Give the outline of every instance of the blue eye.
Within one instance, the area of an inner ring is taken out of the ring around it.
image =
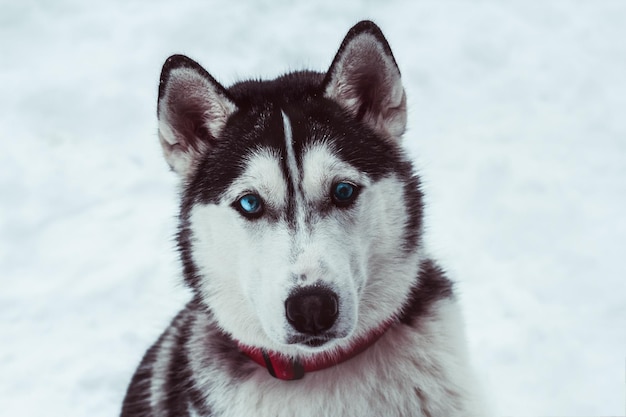
[[[333,185],[332,190],[332,198],[336,205],[344,207],[348,205],[353,202],[356,197],[358,193],[358,189],[356,185],[346,182],[338,182]]]
[[[259,216],[262,212],[263,208],[262,200],[258,195],[254,194],[246,194],[239,199],[236,204],[236,208],[243,214],[246,216],[251,217]]]

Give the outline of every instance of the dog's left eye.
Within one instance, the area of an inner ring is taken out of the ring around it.
[[[333,202],[337,205],[341,207],[345,207],[351,204],[356,198],[358,194],[359,188],[355,185],[351,183],[347,182],[338,182],[333,185],[331,194]]]
[[[238,199],[235,206],[244,216],[249,217],[257,217],[261,215],[263,211],[263,203],[261,197],[255,194],[247,194]]]

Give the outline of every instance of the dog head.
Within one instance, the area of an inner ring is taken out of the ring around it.
[[[211,310],[222,329],[244,344],[295,354],[329,351],[363,335],[398,315],[417,275],[421,228],[422,204],[418,181],[399,143],[406,126],[406,100],[399,71],[388,44],[378,27],[370,22],[360,22],[348,32],[327,73],[295,72],[270,81],[245,81],[225,89],[197,63],[179,54],[168,59],[163,67],[158,102],[159,136],[167,162],[183,179],[179,241],[185,279],[200,300]]]

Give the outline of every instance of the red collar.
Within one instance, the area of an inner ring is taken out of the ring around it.
[[[379,340],[382,335],[391,327],[394,321],[390,321],[379,328],[360,338],[349,347],[339,350],[339,352],[331,354],[321,354],[314,357],[301,360],[289,357],[277,352],[269,352],[264,349],[252,347],[237,342],[240,350],[254,361],[260,365],[267,368],[268,372],[275,378],[283,380],[297,380],[303,378],[306,372],[312,372],[332,367],[348,360],[363,352]]]

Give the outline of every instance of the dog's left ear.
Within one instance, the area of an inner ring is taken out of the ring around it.
[[[370,21],[361,21],[348,32],[337,53],[325,78],[323,86],[325,97],[334,100],[355,117],[363,121],[379,134],[398,140],[406,129],[406,96],[401,81],[400,72],[388,43],[378,26]]]

